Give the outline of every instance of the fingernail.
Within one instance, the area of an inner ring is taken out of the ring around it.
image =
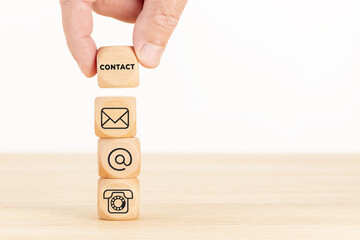
[[[164,48],[150,43],[145,43],[142,47],[140,51],[140,57],[141,61],[150,67],[156,67],[160,62],[160,60],[164,50]]]

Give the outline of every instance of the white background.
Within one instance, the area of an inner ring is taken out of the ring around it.
[[[60,7],[57,1],[44,0],[40,1],[19,0],[2,2],[0,10],[1,55],[0,60],[0,152],[96,152],[96,139],[93,128],[93,105],[96,96],[137,96],[138,132],[144,152],[265,152],[360,152],[360,1],[304,0],[300,1],[278,0],[261,0],[243,1],[233,0],[211,1],[190,0],[179,25],[169,44],[160,67],[154,70],[141,69],[141,86],[136,89],[98,89],[96,77],[88,80],[81,74],[67,49],[62,31]],[[93,36],[99,46],[112,45],[131,45],[133,26],[95,15]]]

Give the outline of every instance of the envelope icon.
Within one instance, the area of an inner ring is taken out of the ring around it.
[[[102,108],[101,111],[101,127],[104,129],[127,129],[129,126],[129,109],[125,108]]]

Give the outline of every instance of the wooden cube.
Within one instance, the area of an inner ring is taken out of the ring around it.
[[[140,196],[139,187],[139,181],[137,178],[127,179],[110,179],[100,178],[98,182],[98,214],[101,219],[110,220],[129,220],[136,219],[139,215]]]
[[[136,99],[133,97],[97,97],[95,100],[95,132],[96,136],[103,138],[111,138],[134,137],[136,134]]]
[[[136,87],[139,85],[139,62],[134,51],[133,47],[129,46],[110,46],[108,47],[102,47],[98,50],[97,57],[97,67],[98,83],[99,87],[104,88],[113,88]]]
[[[115,139],[98,139],[98,162],[99,176],[105,178],[134,178],[138,176],[140,172],[141,159],[140,142],[138,138],[119,138]]]

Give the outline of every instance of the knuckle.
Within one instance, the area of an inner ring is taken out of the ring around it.
[[[160,13],[156,13],[158,14],[154,14],[151,19],[153,24],[159,27],[165,31],[171,31],[175,28],[177,24],[179,19],[175,16],[170,14]]]

